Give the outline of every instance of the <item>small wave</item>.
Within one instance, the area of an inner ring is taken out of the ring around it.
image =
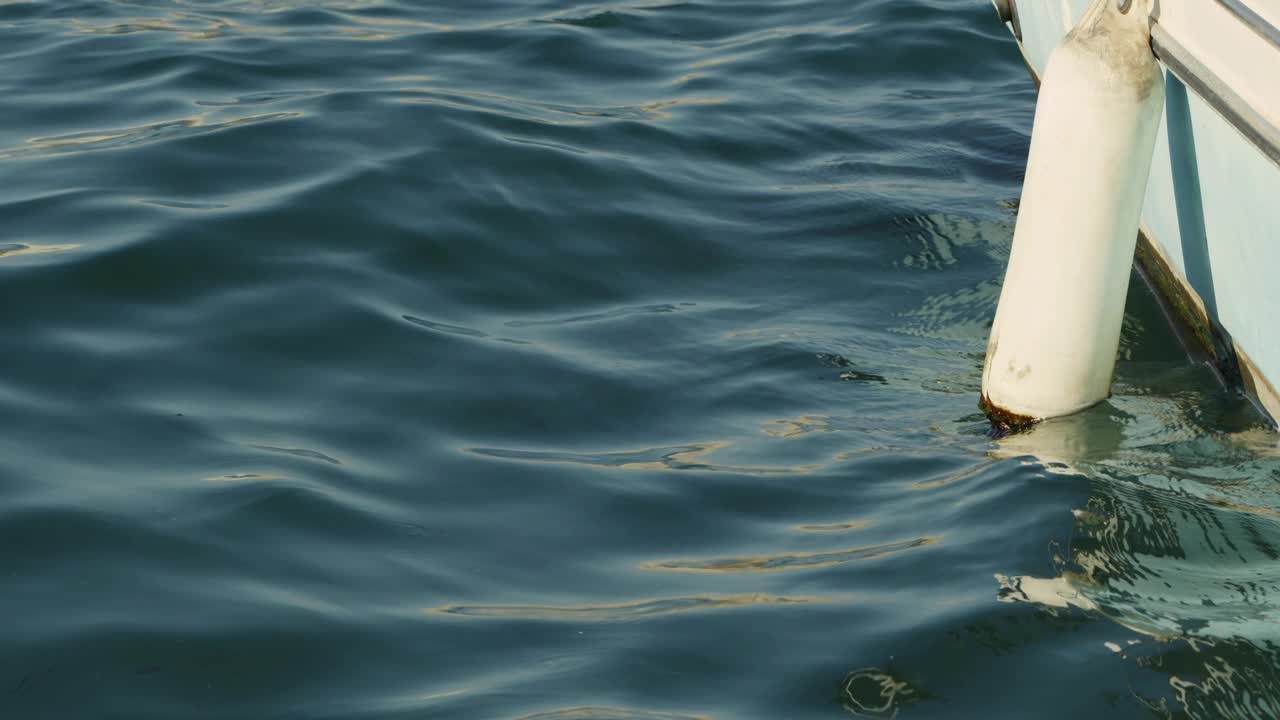
[[[836,523],[792,525],[791,529],[801,532],[818,533],[841,533],[866,528],[872,524],[873,520],[868,519],[866,520],[855,520]]]
[[[229,208],[230,204],[213,202],[199,202],[156,199],[141,199],[137,201],[144,204],[174,209],[187,210],[216,210]]]
[[[271,452],[289,455],[296,457],[314,460],[318,460],[336,465],[342,464],[339,460],[323,453],[312,450],[300,448],[285,448],[265,445],[253,444],[250,447]]]
[[[542,23],[557,24],[592,29],[607,29],[619,27],[635,17],[630,15],[609,10],[605,10],[578,16],[556,18],[536,21]]]
[[[731,444],[726,442],[705,443],[614,452],[590,453],[520,450],[493,448],[469,448],[466,452],[507,460],[588,465],[597,467],[632,470],[688,470],[714,472],[726,472],[755,475],[792,474],[812,472],[823,467],[818,465],[778,466],[748,466],[713,464],[699,461],[708,455]]]
[[[533,345],[528,341],[504,337],[495,337],[481,330],[464,326],[448,324],[408,315],[402,315],[401,318],[419,327],[436,332],[478,339],[493,340],[505,343],[519,345]]]
[[[232,473],[228,474],[206,478],[211,481],[228,482],[236,482],[266,480],[286,479],[286,476],[268,473]]]
[[[980,463],[945,475],[941,477],[915,481],[909,487],[916,490],[925,489],[931,489],[964,481],[974,478],[986,470],[996,465],[997,461],[989,461]]]
[[[294,90],[292,91],[276,91],[253,93],[226,100],[196,100],[195,104],[200,106],[215,107],[222,107],[270,104],[294,99],[312,97],[324,94],[324,91],[316,90]]]
[[[728,98],[721,96],[684,96],[654,99],[631,104],[603,106],[537,102],[514,97],[482,92],[442,88],[404,88],[399,91],[397,100],[404,103],[436,105],[467,111],[491,113],[506,117],[557,125],[585,125],[605,121],[646,121],[673,118],[675,107],[725,103]]]
[[[644,600],[623,603],[558,606],[520,605],[455,605],[429,609],[425,612],[473,617],[604,622],[619,621],[684,612],[761,605],[801,604],[830,602],[834,598],[795,596],[790,597],[761,594],[743,594],[739,595],[713,595]]]
[[[241,126],[297,118],[303,115],[299,112],[281,112],[248,116],[210,123],[203,115],[130,127],[87,131],[57,136],[41,137],[30,139],[27,146],[0,150],[0,160],[18,159],[59,154],[113,150],[145,144],[206,134]]]
[[[519,328],[545,326],[554,326],[594,322],[617,319],[640,314],[666,314],[680,311],[680,307],[672,304],[655,304],[617,309],[604,312],[579,315],[564,318],[541,320],[509,321],[505,323],[507,327]]]
[[[484,338],[488,337],[487,333],[474,329],[462,326],[452,325],[428,320],[408,315],[402,315],[403,319],[418,326],[431,330],[470,337]]]
[[[559,709],[521,716],[515,720],[711,720],[710,716],[641,710],[621,707],[578,706]]]
[[[881,557],[934,544],[941,536],[928,536],[910,540],[842,550],[808,553],[791,553],[727,558],[674,560],[644,563],[642,567],[646,569],[698,572],[764,572],[832,566],[855,561]]]

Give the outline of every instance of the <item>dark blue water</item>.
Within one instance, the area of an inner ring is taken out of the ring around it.
[[[1152,294],[1134,278],[1114,398],[1086,413],[996,441],[976,406],[983,352],[1013,227],[1036,93],[1012,42],[984,0],[610,2],[343,0],[5,0],[0,6],[0,329],[0,612],[0,717],[40,718],[688,720],[711,718],[1274,717],[1280,710],[1280,450],[1264,419],[1180,348]]]

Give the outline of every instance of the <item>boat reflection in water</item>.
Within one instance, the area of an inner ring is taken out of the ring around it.
[[[997,576],[1001,601],[1036,603],[1048,613],[1080,612],[1100,614],[1139,634],[1141,639],[1107,646],[1133,663],[1134,676],[1146,677],[1132,688],[1159,716],[1206,718],[1280,718],[1280,511],[1280,457],[1273,432],[1261,429],[1223,434],[1196,427],[1194,408],[1179,412],[1182,422],[1171,431],[1152,432],[1106,403],[1094,411],[1042,423],[1028,431],[999,439],[993,454],[1003,457],[1023,457],[1056,472],[1078,473],[1090,479],[1087,506],[1075,510],[1075,528],[1068,545],[1053,552],[1057,577]]]

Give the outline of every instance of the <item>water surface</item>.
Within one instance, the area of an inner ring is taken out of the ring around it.
[[[0,218],[0,309],[5,341],[0,387],[0,606],[9,622],[0,658],[0,706],[6,717],[692,720],[710,718],[1273,717],[1280,711],[1278,447],[1263,417],[1181,349],[1150,292],[1134,279],[1113,399],[1083,414],[996,441],[976,407],[982,357],[1015,219],[1036,91],[987,2],[954,0],[608,2],[343,0],[62,0],[0,3]]]

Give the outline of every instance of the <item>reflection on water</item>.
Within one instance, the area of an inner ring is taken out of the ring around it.
[[[279,112],[215,120],[211,121],[205,114],[173,120],[169,120],[132,127],[94,130],[56,136],[30,138],[26,146],[4,149],[0,149],[0,160],[9,160],[36,156],[121,149],[137,145],[176,139],[221,131],[245,125],[300,118],[301,112]]]
[[[772,437],[797,437],[811,433],[830,432],[836,432],[838,429],[831,427],[827,416],[801,416],[796,418],[771,420],[765,425],[764,432]]]
[[[670,560],[643,564],[646,569],[674,570],[696,572],[768,572],[804,568],[826,567],[861,560],[877,558],[904,551],[923,547],[936,543],[941,539],[935,536],[840,550],[809,553],[791,553],[727,558]]]
[[[1057,577],[997,576],[1001,601],[1034,603],[1049,612],[1074,609],[1100,615],[1147,639],[1107,646],[1131,663],[1132,670],[1155,671],[1167,677],[1167,688],[1133,692],[1160,716],[1203,718],[1275,718],[1280,711],[1280,518],[1272,508],[1280,506],[1275,480],[1280,464],[1269,450],[1275,439],[1270,433],[1254,428],[1237,433],[1187,432],[1187,423],[1165,423],[1163,432],[1152,433],[1133,418],[1104,405],[1086,413],[1046,423],[999,440],[992,454],[1005,457],[1024,456],[1051,471],[1083,474],[1088,478],[1090,494],[1085,506],[1074,509],[1074,532],[1068,544],[1052,554]]]
[[[694,715],[655,711],[649,711],[618,707],[583,706],[566,708],[522,716],[516,720],[711,720],[708,715]]]
[[[843,522],[819,524],[804,524],[792,526],[792,529],[803,532],[826,533],[841,533],[864,528],[871,524],[873,521],[869,519],[867,520],[858,520]]]
[[[1062,608],[1075,607],[1088,610],[1096,610],[1097,606],[1066,577],[1046,578],[1038,578],[1027,576],[1008,577],[997,573],[995,577],[1000,585],[998,599],[1003,602],[1028,602],[1037,603],[1049,608]]]
[[[921,693],[906,681],[894,676],[890,671],[873,668],[866,668],[849,673],[841,684],[841,699],[843,707],[855,716],[877,720],[895,718],[907,706],[921,699]]]
[[[691,611],[741,607],[751,605],[777,605],[831,602],[837,598],[792,596],[781,597],[758,593],[740,595],[687,597],[646,600],[622,603],[560,606],[512,605],[455,605],[438,608],[428,608],[426,612],[475,617],[608,622]]]
[[[79,244],[41,245],[36,245],[20,243],[10,243],[8,244],[0,244],[0,256],[10,256],[36,254],[73,250],[79,247]]]

